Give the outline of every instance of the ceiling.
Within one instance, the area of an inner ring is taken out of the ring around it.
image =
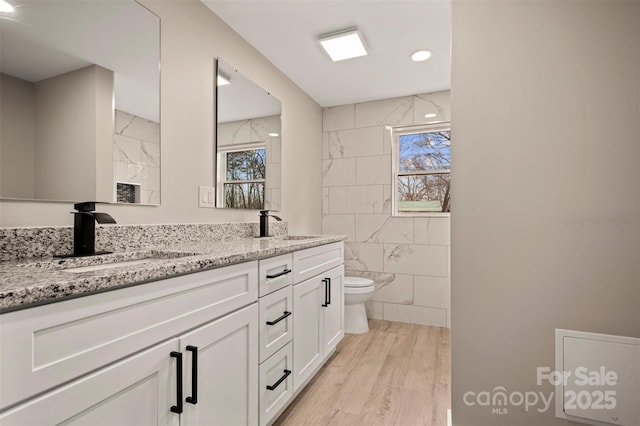
[[[210,9],[228,24],[317,102],[324,107],[438,91],[450,88],[450,52],[451,8],[450,0],[386,0],[382,1],[366,0],[200,0]],[[318,36],[357,26],[365,39],[369,52],[368,56],[333,63],[317,42]],[[410,60],[410,53],[420,49],[428,49],[434,52],[430,60],[417,63]]]

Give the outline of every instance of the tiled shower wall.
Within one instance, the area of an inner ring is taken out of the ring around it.
[[[115,110],[114,159],[114,173],[116,182],[140,184],[140,203],[145,204],[160,204],[160,124],[119,110]]]
[[[392,143],[388,126],[399,127],[424,124],[430,122],[450,121],[450,91],[433,93],[326,108],[323,112],[323,208],[322,232],[326,234],[345,234],[349,236],[345,244],[345,261],[346,275],[371,278],[375,281],[376,291],[367,305],[368,317],[373,318],[446,327],[450,327],[450,217],[392,217],[391,212],[391,192],[392,184],[391,153]],[[436,117],[425,119],[427,113],[435,113]]]

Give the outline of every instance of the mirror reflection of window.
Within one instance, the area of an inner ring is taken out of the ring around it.
[[[264,205],[266,166],[266,148],[263,146],[250,149],[224,152],[224,174],[225,178],[223,183],[224,199],[224,208],[230,208],[255,209],[262,209]]]

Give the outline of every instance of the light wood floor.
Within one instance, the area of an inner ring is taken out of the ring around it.
[[[358,335],[347,334],[339,345],[335,354],[279,418],[273,426],[295,425],[398,425],[405,426],[422,425],[447,426],[447,410],[450,406],[450,334],[449,329],[369,319],[370,333]]]

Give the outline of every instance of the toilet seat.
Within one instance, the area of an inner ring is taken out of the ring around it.
[[[371,285],[372,286],[358,287],[344,287],[344,293],[353,295],[356,294],[360,294],[371,293],[375,290],[375,286]]]
[[[344,282],[344,287],[347,288],[347,287],[352,288],[357,288],[373,286],[374,285],[374,281],[370,279],[358,277],[345,277]]]
[[[344,294],[363,294],[370,293],[375,291],[374,281],[370,279],[358,277],[345,277],[344,284]]]

